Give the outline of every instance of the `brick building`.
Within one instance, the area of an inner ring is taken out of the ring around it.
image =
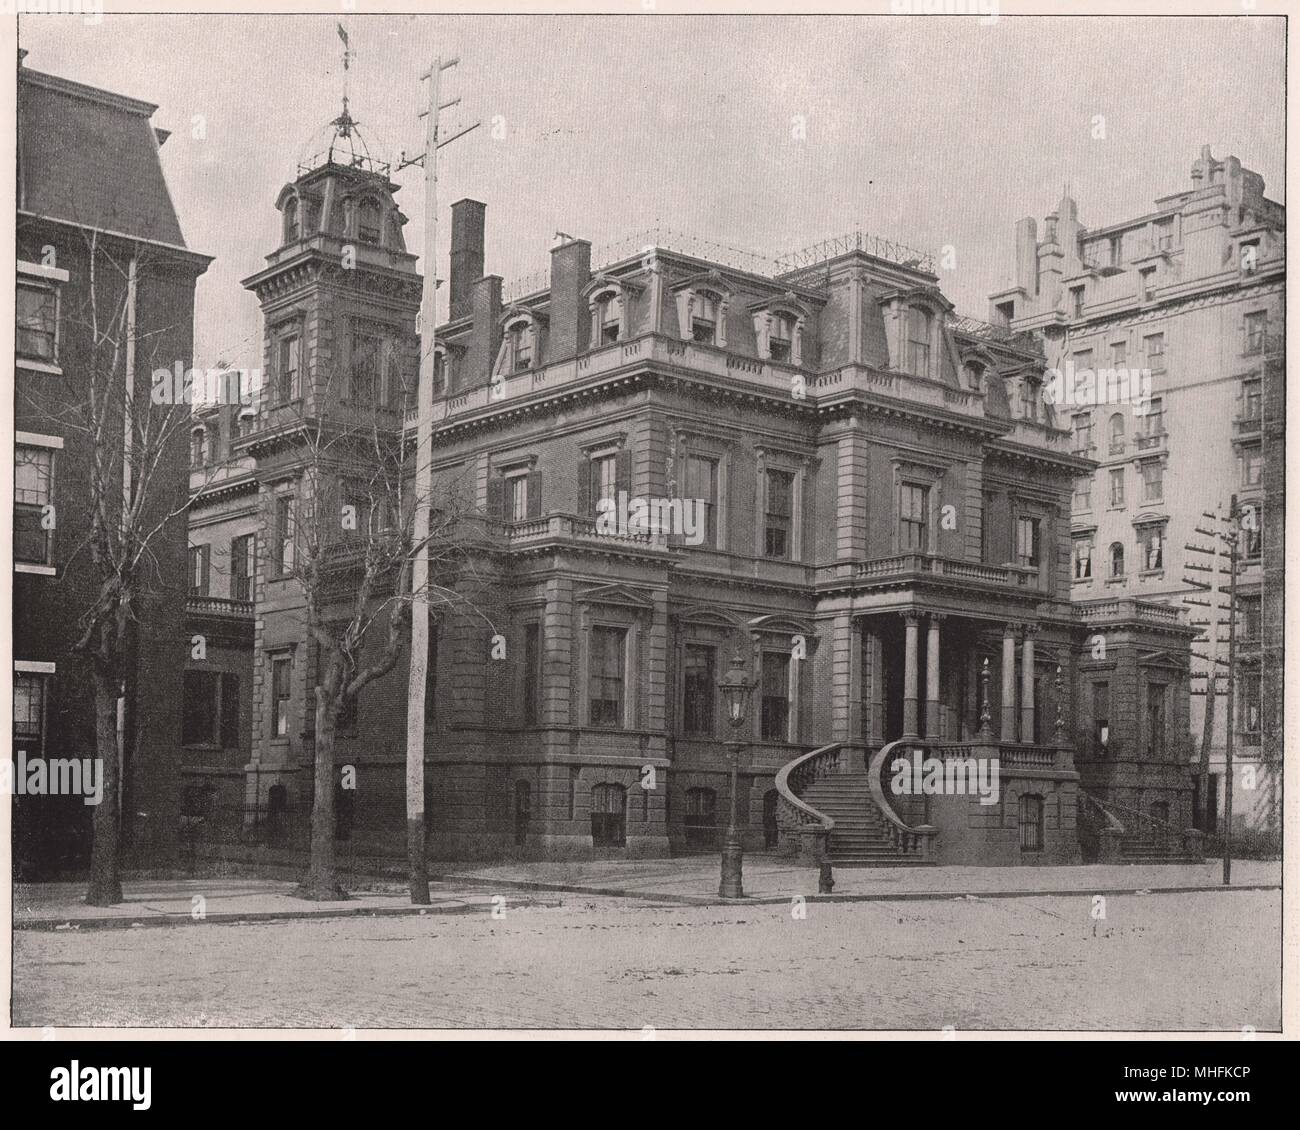
[[[1190,824],[1191,777],[1164,737],[1186,729],[1188,629],[1176,610],[1135,599],[1070,602],[1070,498],[1076,478],[1094,470],[1042,397],[1044,358],[1035,338],[957,316],[924,255],[855,233],[783,262],[746,260],[667,237],[594,258],[588,242],[569,238],[552,250],[549,283],[504,298],[501,278],[484,274],[485,205],[465,199],[452,206],[448,322],[436,332],[435,481],[475,512],[481,537],[456,574],[439,578],[466,599],[438,619],[431,644],[426,769],[430,848],[437,856],[663,854],[715,849],[730,801],[719,680],[738,653],[756,685],[743,737],[736,807],[748,849],[822,837],[837,858],[1062,863],[1080,857],[1080,776],[1100,804],[1119,798],[1180,828]],[[265,375],[256,415],[230,444],[228,483],[248,495],[190,531],[199,562],[256,522],[245,823],[310,804],[315,648],[305,630],[301,593],[284,578],[303,466],[293,431],[303,412],[341,413],[360,358],[381,357],[375,396],[410,443],[419,286],[386,168],[325,156],[280,193],[284,242],[247,283],[265,312]],[[402,667],[364,690],[340,731],[337,759],[357,774],[340,835],[378,850],[402,851],[406,677]],[[898,803],[879,795],[884,747],[910,736],[946,758],[997,757],[1002,795],[992,807],[947,797]],[[609,525],[635,499],[698,504],[699,527]],[[1132,767],[1089,756],[1096,735],[1135,751]],[[237,788],[233,762],[222,762],[228,796]]]
[[[122,381],[133,379],[136,402],[148,405],[154,368],[190,363],[195,282],[211,260],[186,248],[162,172],[158,150],[168,135],[151,124],[152,104],[21,67],[18,72],[17,324],[15,365],[14,654],[14,750],[33,758],[94,757],[94,693],[88,662],[71,650],[99,584],[86,549],[92,445],[85,432],[88,367],[97,363],[89,314],[91,278],[102,323],[121,315],[129,346],[119,361]],[[148,575],[119,713],[122,768],[123,843],[129,857],[145,862],[169,858],[176,845],[179,694],[167,693],[183,663],[183,574],[187,524],[183,515],[169,520],[150,548],[156,568]],[[88,858],[91,809],[77,797],[15,796],[14,847],[18,875],[46,875],[81,865]],[[164,455],[149,513],[159,517],[184,507],[186,485],[183,446]]]
[[[1071,590],[1076,599],[1124,595],[1187,608],[1202,635],[1194,648],[1189,732],[1170,735],[1198,762],[1205,714],[1209,635],[1216,634],[1220,672],[1211,754],[1214,810],[1222,813],[1227,714],[1228,600],[1226,590],[1214,601],[1192,581],[1209,579],[1208,557],[1186,550],[1187,543],[1207,545],[1205,511],[1227,510],[1233,495],[1250,519],[1241,539],[1234,749],[1238,772],[1234,797],[1234,830],[1276,828],[1280,810],[1284,467],[1284,411],[1285,209],[1265,196],[1264,181],[1233,156],[1216,161],[1206,146],[1193,164],[1187,186],[1160,199],[1142,216],[1091,230],[1080,223],[1076,203],[1067,195],[1046,219],[1042,240],[1032,218],[1016,225],[1016,286],[991,297],[991,317],[1008,327],[1042,334],[1050,365],[1080,373],[1108,369],[1149,375],[1149,400],[1117,381],[1118,398],[1072,398],[1056,407],[1062,423],[1073,430],[1073,449],[1098,461],[1094,473],[1080,477],[1073,497]]]

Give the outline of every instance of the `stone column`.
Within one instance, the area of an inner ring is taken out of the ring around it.
[[[940,736],[939,700],[940,686],[940,623],[943,618],[940,614],[931,614],[929,618],[927,639],[926,700],[925,710],[926,736],[932,740]]]
[[[1032,742],[1034,737],[1034,718],[1035,714],[1034,689],[1035,662],[1034,653],[1034,641],[1035,625],[1026,625],[1024,631],[1021,677],[1021,730],[1020,741],[1027,743]]]
[[[918,627],[918,616],[914,613],[906,613],[904,617],[905,625],[904,703],[903,729],[906,736],[913,737],[918,736],[918,685],[919,680]]]
[[[884,743],[884,677],[882,641],[878,631],[868,628],[871,688],[870,729],[869,737],[873,748],[879,749]]]
[[[1008,623],[1004,631],[1002,653],[1001,682],[1001,720],[1000,737],[1003,742],[1016,741],[1015,643],[1016,624]]]

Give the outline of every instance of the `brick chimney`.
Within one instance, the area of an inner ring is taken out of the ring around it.
[[[450,257],[449,302],[449,319],[455,320],[471,313],[473,288],[484,272],[485,203],[466,198],[452,204],[452,227]]]
[[[473,315],[466,363],[471,384],[476,384],[488,380],[501,342],[502,280],[500,276],[493,275],[478,279],[473,285],[468,311]]]
[[[548,360],[565,360],[576,356],[585,350],[590,338],[590,317],[581,292],[590,280],[591,244],[586,240],[570,239],[551,250],[551,256]]]

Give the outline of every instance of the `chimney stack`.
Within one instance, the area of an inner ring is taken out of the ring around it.
[[[549,319],[550,323],[549,349],[552,360],[563,360],[577,356],[586,349],[590,336],[590,321],[581,292],[590,280],[591,244],[585,240],[570,238],[551,252],[550,295]]]
[[[1016,282],[1030,297],[1038,294],[1038,249],[1036,221],[1031,217],[1024,217],[1015,224]]]
[[[477,280],[473,287],[469,302],[469,311],[472,315],[471,333],[466,361],[471,383],[488,380],[501,342],[502,280],[500,276],[492,275]]]
[[[452,232],[451,236],[449,294],[449,319],[454,321],[471,313],[474,287],[484,272],[485,203],[466,198],[452,204]]]

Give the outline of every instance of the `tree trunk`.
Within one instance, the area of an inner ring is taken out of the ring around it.
[[[93,817],[93,838],[89,884],[85,900],[88,905],[109,906],[123,901],[119,869],[119,752],[116,720],[118,689],[108,677],[97,671],[94,677],[95,691],[96,751],[101,764],[103,791],[101,803],[96,808]]]
[[[334,901],[348,898],[347,892],[337,882],[335,859],[334,767],[335,713],[323,687],[316,687],[314,786],[314,796],[311,820],[310,861],[307,877],[296,891],[298,897],[315,901]]]

